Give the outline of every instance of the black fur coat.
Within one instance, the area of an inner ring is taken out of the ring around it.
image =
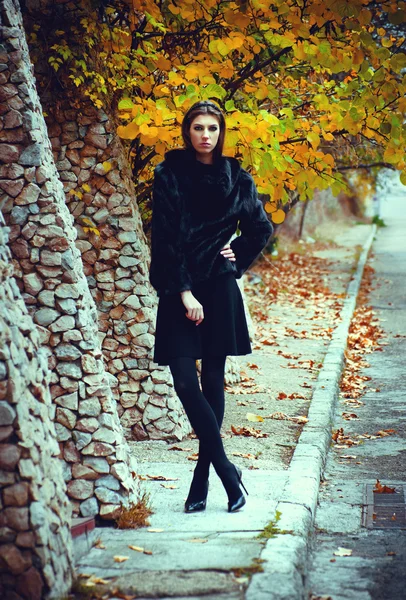
[[[156,166],[154,173],[150,279],[159,296],[191,289],[194,284],[223,273],[233,272],[238,279],[252,263],[266,245],[273,230],[272,226],[257,195],[257,191],[252,176],[242,168],[234,157],[222,157],[215,165],[206,165],[195,159],[195,153],[185,149],[174,149],[165,153],[165,160]],[[220,250],[228,243],[237,229],[237,224],[241,234],[230,243],[237,260],[232,262],[220,254]]]

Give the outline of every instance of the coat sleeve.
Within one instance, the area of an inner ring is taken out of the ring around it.
[[[236,277],[240,278],[258,256],[262,250],[267,244],[273,232],[273,227],[267,216],[262,203],[259,199],[255,183],[250,173],[244,172],[240,192],[243,196],[243,209],[240,216],[239,227],[241,234],[231,242],[231,247],[235,254]]]
[[[158,165],[155,169],[154,175],[151,230],[151,261],[149,275],[151,284],[156,290],[159,296],[182,292],[191,289],[191,278],[188,272],[185,255],[182,248],[182,242],[180,226],[181,218],[180,200],[177,190],[176,180],[169,169]]]

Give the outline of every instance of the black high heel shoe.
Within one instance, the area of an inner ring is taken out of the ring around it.
[[[206,485],[206,491],[205,498],[204,498],[200,500],[191,500],[187,499],[185,503],[185,509],[184,509],[186,513],[190,513],[204,511],[206,508],[207,497],[208,491],[209,483],[207,480]]]
[[[236,501],[228,503],[228,512],[235,512],[239,510],[246,504],[246,500],[245,499],[244,494],[241,493],[241,495]],[[242,472],[240,468],[235,465],[234,466],[234,467],[236,471],[239,484],[241,485],[247,495],[249,495],[247,490],[242,482]]]

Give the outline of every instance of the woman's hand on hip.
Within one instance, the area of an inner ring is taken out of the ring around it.
[[[234,261],[236,260],[235,255],[232,249],[230,244],[228,244],[224,246],[220,252],[224,257],[229,259],[230,261]]]
[[[183,304],[187,310],[186,317],[192,321],[196,321],[196,325],[198,325],[202,322],[204,318],[203,307],[199,301],[195,298],[190,290],[186,290],[188,291],[181,292],[181,296]]]

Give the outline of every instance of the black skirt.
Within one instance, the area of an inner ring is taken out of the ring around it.
[[[168,365],[171,358],[178,357],[191,357],[197,359],[213,356],[246,355],[252,352],[241,293],[233,273],[226,273],[195,285],[192,289],[193,294],[202,305],[204,312],[204,320],[198,325],[186,317],[186,309],[183,304],[180,294],[171,294],[160,297],[157,311],[154,355],[154,362],[160,365]]]

